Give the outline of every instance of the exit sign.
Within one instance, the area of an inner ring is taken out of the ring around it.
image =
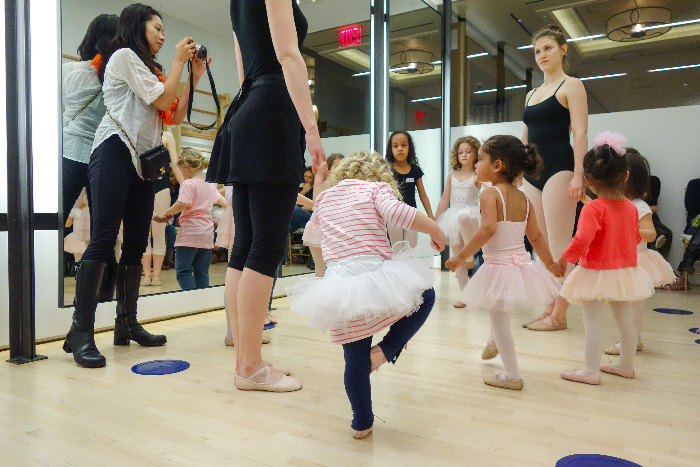
[[[345,48],[345,47],[361,45],[361,26],[348,26],[343,28],[338,31],[339,44],[339,48]]]

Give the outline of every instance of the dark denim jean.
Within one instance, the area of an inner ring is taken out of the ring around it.
[[[204,288],[209,286],[209,278],[208,271],[211,261],[212,253],[212,249],[199,248],[180,246],[176,248],[175,265],[177,281],[182,290],[188,290]]]

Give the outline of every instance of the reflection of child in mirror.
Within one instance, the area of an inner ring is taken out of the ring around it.
[[[205,181],[203,171],[207,165],[207,161],[199,150],[185,147],[173,166],[178,168],[182,175],[178,200],[161,216],[154,216],[154,220],[158,222],[166,222],[176,214],[182,212],[180,219],[181,227],[177,234],[175,267],[177,280],[183,291],[210,286],[208,271],[211,260],[212,250],[214,246],[214,224],[211,212],[212,205],[217,204],[225,208],[229,206],[224,198],[218,191],[216,186]]]

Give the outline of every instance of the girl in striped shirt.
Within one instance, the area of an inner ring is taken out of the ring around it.
[[[387,237],[387,223],[403,229],[426,233],[430,236],[433,248],[440,252],[444,249],[445,235],[434,220],[402,202],[389,163],[375,152],[360,151],[345,158],[329,177],[326,190],[316,198],[315,215],[310,222],[317,222],[322,234],[322,252],[327,268],[325,278],[303,279],[287,290],[292,310],[309,318],[308,325],[330,333],[331,342],[343,345],[346,364],[344,382],[354,415],[351,425],[355,439],[365,438],[371,433],[374,419],[371,400],[370,373],[388,361],[395,363],[403,348],[427,319],[435,300],[433,285],[437,274],[424,259],[417,258],[415,251],[405,248],[395,254]],[[389,331],[378,345],[372,346],[372,335],[388,327]],[[319,169],[324,176],[328,166],[323,163]]]

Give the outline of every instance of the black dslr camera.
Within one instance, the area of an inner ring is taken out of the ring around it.
[[[197,58],[198,58],[202,60],[206,60],[207,56],[207,49],[205,46],[201,45],[195,43],[196,54]],[[188,43],[193,43],[193,40]]]

